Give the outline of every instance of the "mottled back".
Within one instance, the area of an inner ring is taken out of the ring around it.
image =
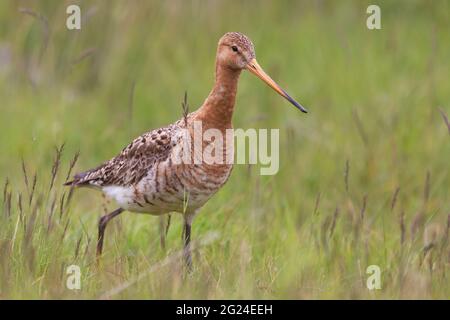
[[[173,135],[173,131],[177,129],[177,125],[173,124],[166,127],[158,129],[145,133],[131,142],[128,146],[123,149],[120,154],[110,160],[95,168],[82,173],[75,175],[74,180],[66,184],[75,186],[88,185],[101,187],[110,185],[125,186],[136,184],[147,174],[149,169],[158,161],[163,161],[169,156],[172,147],[171,138]]]

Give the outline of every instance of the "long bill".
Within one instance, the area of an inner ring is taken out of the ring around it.
[[[247,65],[246,69],[257,76],[258,77],[262,80],[279,94],[286,99],[297,108],[303,112],[306,113],[309,112],[291,97],[273,80],[265,72],[261,67],[256,60],[257,59],[252,59],[252,61]]]

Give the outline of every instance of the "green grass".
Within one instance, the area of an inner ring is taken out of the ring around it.
[[[0,196],[4,207],[0,214],[0,298],[95,298],[153,268],[152,272],[111,298],[389,298],[450,298],[448,221],[450,210],[450,135],[440,111],[450,116],[450,42],[450,5],[448,1],[378,1],[382,11],[382,30],[370,31],[365,26],[369,1],[261,1],[204,1],[136,2],[135,7],[124,1],[79,1],[85,19],[80,32],[65,29],[65,3],[57,1],[2,1],[0,8],[0,177],[7,186]],[[110,224],[106,233],[105,254],[99,267],[95,262],[95,244],[98,217],[115,206],[90,190],[78,190],[69,199],[69,190],[62,187],[75,152],[81,151],[74,172],[88,169],[113,156],[136,135],[180,119],[183,94],[187,89],[190,106],[200,106],[212,87],[216,44],[223,32],[240,31],[252,37],[259,61],[266,71],[311,112],[304,116],[247,72],[241,77],[234,120],[236,128],[280,128],[280,172],[274,176],[260,176],[258,166],[237,165],[228,183],[200,212],[193,224],[193,239],[202,239],[211,232],[218,232],[220,238],[196,251],[194,273],[184,279],[181,260],[171,258],[181,247],[181,216],[173,215],[165,252],[160,246],[158,217],[125,213]],[[65,268],[73,263],[82,267],[82,290],[67,290]],[[371,291],[366,288],[366,267],[372,264],[381,266],[383,289]],[[55,156],[54,147],[65,143],[53,186],[50,190]],[[49,28],[32,16],[19,12],[19,8],[28,8],[46,17]],[[21,162],[22,157],[26,168],[27,186]],[[168,265],[158,264],[169,256]]]

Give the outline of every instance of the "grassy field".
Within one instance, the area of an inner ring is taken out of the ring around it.
[[[382,30],[366,29],[366,7],[374,1],[136,1],[134,6],[128,1],[11,1],[0,2],[0,178],[2,182],[0,221],[0,298],[62,299],[111,298],[262,298],[277,299],[334,298],[345,299],[450,298],[450,165],[450,131],[444,119],[450,115],[450,1],[376,1],[382,9]],[[62,186],[78,150],[80,154],[71,172],[89,169],[117,154],[134,136],[181,118],[181,103],[185,89],[192,109],[200,106],[212,87],[216,42],[226,31],[240,31],[251,37],[255,45],[258,60],[267,72],[311,112],[304,116],[248,72],[241,77],[234,120],[235,128],[280,128],[280,172],[273,176],[259,176],[259,166],[237,165],[227,185],[204,207],[193,223],[193,239],[208,239],[212,233],[218,236],[195,251],[193,273],[185,278],[177,252],[181,249],[182,218],[174,214],[164,249],[160,246],[160,221],[158,217],[125,213],[108,226],[102,264],[96,265],[95,252],[98,218],[115,207],[92,190],[77,190],[72,194]],[[65,26],[67,4],[80,3],[83,19],[81,31],[68,31]],[[66,289],[66,267],[73,264],[80,266],[82,274],[81,290]],[[381,270],[381,290],[368,290],[366,267],[377,264]]]

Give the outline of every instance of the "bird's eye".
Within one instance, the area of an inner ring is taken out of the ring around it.
[[[237,46],[233,46],[231,47],[234,52],[238,52],[238,50]]]

